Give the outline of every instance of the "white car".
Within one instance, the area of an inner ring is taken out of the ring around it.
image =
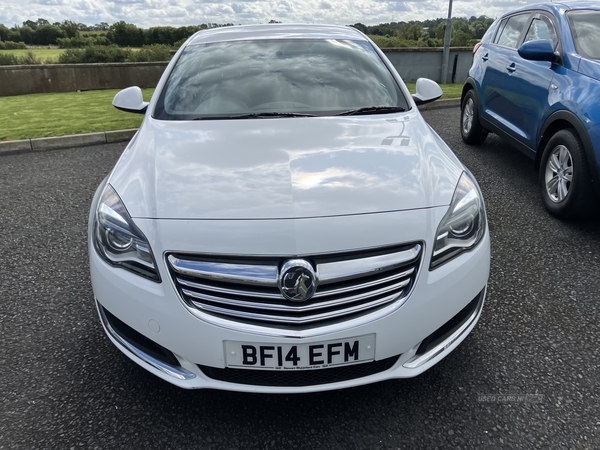
[[[414,377],[446,357],[475,326],[483,306],[489,272],[490,252],[484,201],[475,179],[421,116],[416,105],[439,98],[442,90],[432,80],[419,80],[413,96],[382,52],[363,34],[349,26],[269,25],[220,28],[195,34],[178,51],[164,73],[149,104],[143,101],[140,89],[134,86],[118,93],[112,103],[119,109],[146,114],[142,125],[96,193],[90,212],[89,243],[91,276],[98,313],[109,339],[136,363],[161,378],[183,388],[204,388],[273,393],[304,392],[344,388],[388,379]]]

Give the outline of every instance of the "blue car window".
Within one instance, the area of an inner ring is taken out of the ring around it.
[[[482,44],[488,44],[492,39],[496,33],[497,30],[505,24],[501,23],[500,27],[498,27],[498,20],[495,20],[485,33],[482,38],[481,41]]]
[[[577,51],[582,56],[593,59],[600,59],[600,11],[575,11],[568,13],[568,17],[573,37]]]
[[[530,14],[521,14],[510,17],[502,30],[497,37],[495,44],[516,49],[521,34]]]
[[[543,39],[550,41],[552,44],[554,50],[558,43],[557,37],[553,27],[548,18],[542,16],[533,20],[525,38],[524,42]]]

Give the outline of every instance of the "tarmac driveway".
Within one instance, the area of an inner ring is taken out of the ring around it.
[[[560,222],[547,214],[542,206],[531,161],[493,135],[482,148],[465,147],[459,137],[457,108],[424,112],[425,117],[478,178],[486,200],[492,241],[492,267],[487,300],[481,320],[467,340],[444,361],[416,379],[391,381],[342,391],[305,395],[263,395],[208,391],[184,391],[159,380],[131,362],[108,342],[97,318],[88,273],[86,234],[88,209],[94,190],[120,155],[124,143],[0,157],[0,404],[0,448],[220,448],[334,448],[464,448],[476,446],[499,448],[597,448],[600,444],[599,367],[600,219],[577,223]]]

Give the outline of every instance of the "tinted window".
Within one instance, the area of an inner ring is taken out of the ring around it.
[[[155,118],[169,120],[186,120],[198,118],[217,118],[236,114],[277,112],[328,115],[351,109],[372,106],[400,106],[406,108],[407,103],[387,68],[369,43],[359,41],[337,40],[278,40],[226,42],[193,46],[186,49],[180,58],[159,98],[154,114]]]
[[[571,30],[578,53],[585,57],[596,59],[600,59],[600,11],[575,11],[568,14]]]
[[[509,18],[503,28],[498,35],[495,42],[496,44],[512,48],[516,48],[522,31],[529,17],[529,14],[520,14]]]
[[[533,40],[545,39],[551,42],[554,49],[557,47],[558,41],[555,33],[554,28],[550,21],[547,17],[542,16],[533,20],[525,38],[523,42],[527,42]]]

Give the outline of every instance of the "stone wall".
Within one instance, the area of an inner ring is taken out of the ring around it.
[[[120,89],[134,85],[144,88],[155,87],[168,62],[155,62],[153,63],[113,63],[91,64],[55,64],[20,66],[0,66],[0,97],[37,93],[68,92],[108,89]],[[421,76],[439,82],[441,78],[442,48],[396,48],[383,51],[406,82],[413,82]],[[447,81],[462,84],[466,77],[472,62],[472,48],[451,48]]]
[[[0,66],[0,96],[12,96],[36,93],[69,92],[108,89],[119,89],[134,85],[142,87],[155,87],[168,62],[156,62],[154,63],[114,63],[92,64],[54,64],[19,66]]]
[[[437,82],[441,81],[441,70],[443,58],[443,48],[434,48],[425,47],[421,48],[406,48],[384,49],[383,50],[387,57],[402,77],[405,82],[414,82],[418,78],[429,78]],[[460,84],[464,83],[473,60],[472,48],[468,47],[456,47],[450,49],[450,54],[447,77],[447,82]],[[456,70],[454,71],[454,64],[456,58]]]

